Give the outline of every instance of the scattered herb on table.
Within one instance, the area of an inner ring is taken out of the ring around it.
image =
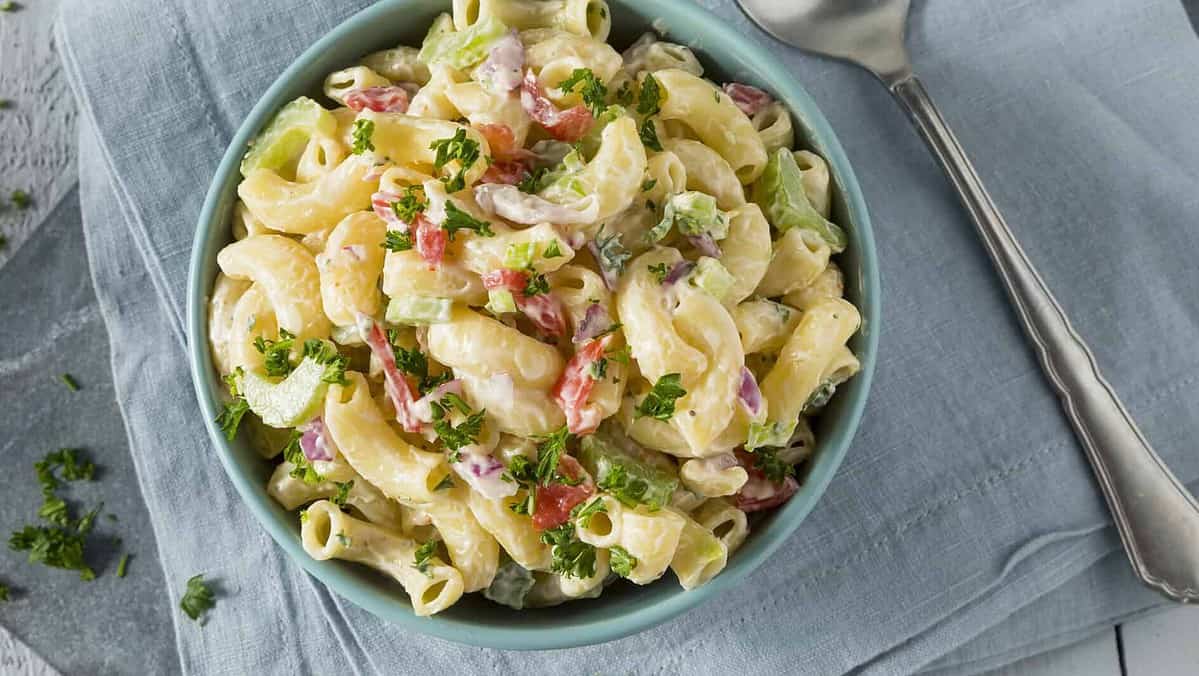
[[[200,617],[207,611],[213,608],[216,602],[214,593],[203,580],[203,574],[197,574],[187,581],[186,591],[180,602],[180,607],[189,618],[195,621],[200,621]]]
[[[68,373],[64,373],[59,376],[59,380],[61,380],[66,387],[72,391],[79,391],[80,387],[75,379]]]

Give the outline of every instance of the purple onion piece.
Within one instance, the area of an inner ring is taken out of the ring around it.
[[[761,413],[763,404],[761,391],[752,372],[747,368],[742,366],[742,376],[738,391],[738,400],[743,405],[750,416],[757,417]]]
[[[597,262],[603,280],[606,288],[610,291],[615,290],[619,280],[619,275],[618,271],[603,264],[604,259],[601,255],[598,244],[593,239],[587,242],[587,248]]]
[[[327,432],[322,420],[318,417],[303,426],[300,441],[301,448],[306,458],[310,461],[332,461],[333,457],[327,437]]]
[[[694,267],[694,263],[684,260],[676,263],[671,269],[663,280],[662,285],[667,286],[673,285],[688,275]]]
[[[514,482],[502,480],[502,476],[505,469],[504,464],[491,455],[478,455],[470,453],[463,453],[460,461],[452,465],[454,471],[468,483],[472,488],[483,496],[490,499],[500,499],[516,494],[517,486]]]
[[[606,330],[613,324],[605,307],[599,303],[592,303],[587,309],[583,319],[580,323],[572,340],[573,343],[578,344],[584,343]]]
[[[706,232],[698,235],[688,235],[687,240],[702,254],[717,259],[722,256],[722,251],[710,234]]]

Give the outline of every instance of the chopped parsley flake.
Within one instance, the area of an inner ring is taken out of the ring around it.
[[[576,539],[574,524],[568,521],[560,526],[544,531],[541,536],[543,542],[551,546],[551,571],[568,577],[589,578],[596,574],[596,547]]]
[[[623,245],[621,241],[621,233],[615,232],[607,236],[603,236],[603,225],[595,237],[595,245],[598,256],[597,264],[611,275],[613,279],[618,278],[623,272],[625,264],[633,255]]]
[[[549,168],[545,167],[540,167],[526,174],[517,184],[518,189],[522,192],[531,194],[538,192],[542,180]]]
[[[458,461],[459,449],[477,442],[485,417],[485,409],[469,414],[464,421],[455,426],[450,422],[446,415],[448,408],[453,405],[447,398],[439,402],[431,402],[434,431],[439,439],[451,453],[449,459],[451,463]]]
[[[762,447],[749,451],[754,459],[754,467],[762,471],[767,479],[777,484],[783,482],[787,476],[793,476],[795,472],[794,466],[779,459],[776,448]]]
[[[422,199],[423,191],[423,187],[419,186],[408,186],[399,200],[391,202],[390,207],[397,218],[406,223],[411,223],[415,216],[425,210],[426,206],[426,202]]]
[[[300,444],[302,433],[298,430],[292,430],[291,435],[282,452],[285,461],[294,464],[293,468],[289,474],[292,478],[298,479],[311,486],[318,484],[324,480],[324,476],[318,473],[304,454]]]
[[[237,432],[243,417],[249,410],[249,406],[246,400],[242,396],[237,396],[232,400],[225,403],[220,414],[216,417],[216,422],[223,432],[227,440],[231,441],[236,438]]]
[[[10,599],[10,589],[8,585],[4,583],[0,583],[0,602],[8,602]]]
[[[336,488],[336,492],[329,500],[339,507],[344,507],[348,498],[350,490],[353,488],[355,481],[352,479],[345,482],[334,482]]]
[[[396,230],[387,230],[385,237],[385,241],[380,245],[385,249],[395,252],[400,252],[413,249],[414,245],[410,232],[403,232]]]
[[[352,544],[352,538],[346,535],[343,531],[339,531],[335,536],[342,547],[349,548]]]
[[[622,577],[628,577],[632,571],[638,564],[638,560],[633,556],[624,548],[618,545],[609,548],[611,570]]]
[[[478,142],[472,139],[467,139],[465,128],[459,128],[453,137],[436,140],[428,146],[436,152],[434,163],[435,168],[440,170],[452,161],[458,161],[458,171],[452,176],[443,176],[441,179],[450,194],[465,189],[465,174],[479,158],[480,154]]]
[[[607,358],[615,362],[623,364],[630,364],[631,352],[629,345],[625,344],[619,348],[614,348],[606,352]]]
[[[362,154],[369,151],[374,151],[375,147],[372,142],[372,138],[375,126],[374,121],[362,119],[357,119],[354,123],[352,133],[352,152],[355,154]]]
[[[254,346],[264,357],[264,368],[267,375],[281,377],[289,375],[294,367],[291,362],[290,357],[291,351],[294,345],[295,336],[285,329],[280,329],[278,340],[265,339],[262,335],[254,339]]]
[[[639,129],[639,137],[645,147],[658,152],[663,151],[663,147],[658,138],[655,126],[652,119],[646,118],[641,125]]]
[[[440,228],[447,231],[450,241],[454,241],[456,232],[464,229],[472,231],[482,237],[493,237],[495,233],[491,230],[488,221],[476,219],[468,213],[460,209],[451,201],[447,200],[445,206],[446,216]]]
[[[669,273],[670,268],[665,262],[647,266],[649,270],[653,275],[659,284],[665,283],[664,282]]]
[[[538,460],[535,474],[538,484],[547,485],[556,479],[562,479],[557,470],[561,455],[565,452],[568,441],[574,437],[565,426],[543,438],[538,447]]]
[[[452,478],[452,475],[448,474],[443,477],[439,483],[435,486],[434,491],[438,491],[450,489],[454,487],[455,485]]]
[[[648,116],[660,113],[661,93],[660,86],[652,74],[647,74],[641,84],[638,98],[637,111],[640,115]]]
[[[563,92],[573,92],[581,85],[580,93],[585,105],[592,111],[593,115],[598,116],[605,107],[605,100],[607,96],[607,89],[601,80],[589,68],[579,68],[574,70],[570,76],[561,82],[558,86]]]
[[[213,592],[206,584],[203,579],[203,574],[199,574],[190,578],[187,582],[186,591],[180,602],[180,607],[187,616],[194,621],[198,621],[204,613],[215,606],[215,596]]]
[[[124,553],[119,561],[116,573],[117,577],[122,578],[126,577],[128,562],[131,556],[127,553]]]
[[[431,576],[430,568],[432,561],[436,554],[437,542],[435,539],[424,543],[414,551],[414,567],[421,573]]]
[[[544,274],[531,274],[523,291],[524,295],[529,296],[535,296],[541,294],[548,293],[550,289],[549,281]]]
[[[630,82],[626,81],[621,86],[614,95],[615,102],[622,105],[630,105],[634,100],[634,94]]]
[[[688,393],[681,386],[681,375],[677,373],[665,374],[656,382],[651,390],[646,396],[636,407],[635,418],[650,417],[658,420],[667,421],[674,415],[676,400]]]
[[[602,357],[601,358],[591,363],[589,370],[589,374],[592,379],[598,381],[603,380],[606,375],[606,372],[608,360]]]
[[[64,373],[59,376],[59,380],[69,389],[72,391],[78,391],[80,388],[78,384],[72,376],[68,373]]]
[[[572,517],[577,520],[581,521],[585,528],[588,526],[592,517],[596,514],[601,513],[606,513],[607,510],[604,502],[601,498],[597,497],[585,504],[581,503],[572,510]]]
[[[641,192],[647,192],[655,187],[657,183],[657,179],[648,179],[643,181],[641,185]]]
[[[564,255],[560,250],[558,241],[555,239],[548,244],[544,250],[542,256],[547,259],[552,258],[561,257]]]

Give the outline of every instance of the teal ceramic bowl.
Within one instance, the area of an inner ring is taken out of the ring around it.
[[[767,561],[809,514],[842,461],[860,421],[870,387],[878,343],[880,287],[875,246],[862,193],[837,138],[811,98],[788,71],[768,53],[689,0],[608,0],[615,21],[610,39],[619,50],[649,29],[652,22],[667,29],[667,39],[692,46],[714,80],[750,82],[780,97],[792,110],[799,142],[828,159],[834,179],[835,220],[847,228],[851,245],[839,260],[846,274],[847,296],[860,307],[864,325],[850,345],[862,362],[862,372],[839,390],[817,427],[818,450],[805,467],[802,490],[781,509],[758,520],[745,544],[731,558],[726,569],[708,584],[685,593],[671,576],[643,588],[623,581],[611,586],[601,597],[547,609],[515,611],[491,603],[476,594],[467,596],[450,609],[431,618],[416,618],[398,584],[354,563],[311,560],[301,547],[298,519],[269,499],[264,487],[272,468],[242,438],[228,443],[213,422],[220,407],[221,382],[210,358],[205,305],[217,271],[216,254],[231,238],[229,221],[236,198],[239,161],[248,143],[282,105],[300,95],[319,95],[324,74],[349,65],[365,53],[401,44],[418,45],[433,17],[449,8],[449,0],[387,0],[370,7],[350,18],[309,48],[274,82],[240,127],[217,170],[201,212],[191,258],[189,288],[190,363],[200,407],[222,464],[248,507],[281,547],[301,566],[342,597],[401,628],[475,646],[509,649],[553,649],[600,643],[646,630],[716,597],[742,583],[759,565],[789,565],[785,560]]]

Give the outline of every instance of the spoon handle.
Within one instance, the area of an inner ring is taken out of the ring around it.
[[[1098,369],[1093,356],[1037,273],[993,202],[967,156],[918,79],[910,75],[888,87],[936,157],[970,215],[1014,305],[1019,318],[1034,347],[1045,372],[1060,397],[1067,416],[1088,457],[1110,509],[1132,566],[1140,579],[1176,602],[1199,602],[1199,505],[1155,453]]]

